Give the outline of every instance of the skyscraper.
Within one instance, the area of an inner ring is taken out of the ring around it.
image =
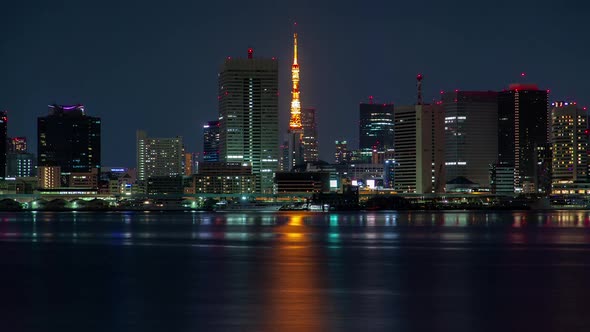
[[[219,75],[220,145],[221,161],[247,163],[252,166],[252,172],[259,178],[256,184],[258,193],[272,193],[274,173],[278,167],[279,126],[278,117],[278,62],[274,59],[254,58],[250,48],[247,59],[237,59],[229,58],[224,62]]]
[[[208,121],[203,127],[203,162],[220,162],[220,121]]]
[[[291,168],[304,162],[304,130],[302,122],[301,108],[299,84],[300,76],[300,70],[298,62],[298,53],[297,32],[294,35],[294,54],[291,72],[292,72],[292,99],[290,109],[290,117],[288,135],[290,162],[290,166]]]
[[[395,141],[393,173],[393,187],[396,191],[404,193],[440,193],[444,191],[444,111],[441,104],[427,105],[397,106],[395,110]]]
[[[100,118],[86,115],[84,105],[49,105],[49,115],[38,118],[38,166],[59,166],[62,173],[90,172],[94,168],[100,169],[101,165],[101,122]]]
[[[545,170],[539,169],[539,165],[537,160],[538,150],[547,148],[549,132],[548,123],[548,92],[544,90],[539,90],[535,84],[512,84],[507,91],[500,92],[498,96],[498,163],[502,165],[508,165],[514,167],[514,178],[515,190],[519,192],[538,192],[541,187],[539,177]]]
[[[372,103],[372,97],[370,103],[361,103],[360,108],[359,147],[363,156],[363,160],[366,162],[370,161],[373,150],[382,151],[393,148],[394,144],[394,104],[380,104]]]
[[[552,103],[551,118],[551,123],[552,165],[552,192],[556,194],[586,194],[590,192],[590,185],[588,175],[588,133],[587,112],[577,106],[575,102],[565,102],[561,101]]]
[[[183,163],[184,152],[183,151],[183,142],[182,137],[164,138],[156,138],[148,137],[145,131],[137,130],[137,174],[138,180],[145,181],[152,177],[180,176],[184,174]]]
[[[313,108],[303,108],[301,115],[303,131],[302,143],[303,145],[303,158],[305,162],[317,162],[319,159],[319,154],[317,134],[316,115],[316,110]]]
[[[477,184],[481,187],[490,187],[490,180],[489,173],[490,165],[496,161],[498,150],[498,136],[497,125],[498,109],[497,92],[489,91],[456,91],[442,94],[445,117],[444,121],[445,135],[445,174],[447,182],[463,177]]]
[[[4,179],[6,175],[7,151],[7,144],[8,146],[7,137],[7,131],[8,119],[6,111],[1,111],[0,114],[0,179]]]

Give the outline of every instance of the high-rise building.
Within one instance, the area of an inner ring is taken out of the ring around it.
[[[292,168],[291,165],[291,161],[289,153],[289,142],[290,141],[286,140],[279,147],[279,166],[278,170],[281,171],[288,171]]]
[[[94,168],[100,169],[101,165],[101,122],[100,118],[86,115],[84,105],[49,105],[49,115],[38,118],[38,166],[59,166],[62,173],[90,172]]]
[[[61,170],[60,166],[39,166],[37,170],[38,184],[39,189],[53,189],[61,187]]]
[[[303,136],[302,140],[303,148],[303,158],[305,162],[317,162],[319,159],[319,154],[317,133],[316,116],[316,112],[315,108],[304,108],[302,111],[301,116],[303,131]]]
[[[548,119],[548,91],[539,89],[535,84],[511,84],[508,90],[498,93],[498,164],[512,166],[514,170],[514,184],[516,192],[536,192],[543,191],[540,176],[548,170],[540,169],[537,157],[539,150],[547,147],[549,134]]]
[[[446,181],[456,183],[456,178],[465,178],[481,187],[490,187],[490,178],[489,174],[490,166],[497,160],[498,146],[498,131],[497,126],[498,118],[498,93],[491,91],[456,91],[442,94],[442,102],[445,114],[444,123],[445,135],[444,139],[445,149],[445,173]]]
[[[360,103],[359,148],[362,152],[365,163],[370,161],[373,150],[382,151],[393,148],[394,144],[394,104],[380,104],[372,103],[372,97],[370,103]]]
[[[0,179],[4,179],[6,175],[7,153],[7,133],[8,119],[6,111],[1,111],[0,114]]]
[[[575,102],[567,102],[559,101],[551,104],[552,108],[551,113],[551,123],[552,163],[552,192],[555,194],[585,194],[590,193],[590,186],[588,174],[588,162],[589,134],[587,121],[588,115],[587,111],[579,108]]]
[[[152,177],[180,176],[184,174],[183,163],[183,142],[182,137],[164,138],[156,138],[148,137],[145,131],[137,130],[137,174],[138,180],[144,181]]]
[[[444,191],[445,178],[444,173],[444,111],[442,105],[440,103],[428,105],[397,106],[395,112],[395,140],[394,156],[393,165],[386,165],[393,169],[393,182],[388,185],[399,192],[408,193],[440,193]]]
[[[26,153],[27,151],[27,142],[26,137],[13,137],[8,139],[8,152]]]
[[[304,130],[302,120],[300,96],[299,84],[300,78],[300,70],[298,62],[298,53],[297,32],[294,35],[294,54],[291,72],[292,72],[292,98],[290,108],[290,117],[288,133],[290,164],[290,169],[296,166],[304,163]]]
[[[220,121],[208,121],[203,127],[203,162],[220,162]]]
[[[250,48],[247,59],[239,59],[229,58],[224,62],[219,75],[220,145],[221,161],[247,163],[251,165],[253,174],[257,176],[256,188],[258,193],[273,193],[273,176],[278,167],[279,128],[278,113],[278,62],[274,59],[254,58]]]
[[[352,153],[348,148],[348,144],[346,140],[337,141],[339,140],[335,141],[335,152],[334,156],[335,158],[334,160],[335,164],[346,164],[350,162],[351,162],[352,157]]]

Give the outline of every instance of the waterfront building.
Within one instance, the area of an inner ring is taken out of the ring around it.
[[[35,172],[36,160],[35,155],[31,153],[21,152],[8,152],[7,157],[6,178],[29,177],[33,177],[36,175]]]
[[[175,175],[173,176],[150,176],[147,181],[146,193],[149,195],[180,195],[184,193],[183,179],[183,175]]]
[[[514,195],[514,166],[509,165],[495,163],[490,166],[490,190],[492,194],[503,195]]]
[[[203,162],[220,162],[220,121],[215,121],[208,121],[203,127]]]
[[[280,194],[292,193],[309,194],[330,192],[330,172],[277,172],[276,175],[277,192]]]
[[[442,93],[442,104],[444,108],[444,130],[445,176],[447,183],[459,177],[463,177],[481,188],[490,188],[489,166],[495,163],[498,157],[498,93],[491,91],[457,91]]]
[[[369,103],[361,103],[359,110],[360,118],[359,133],[359,148],[362,154],[363,162],[369,162],[373,151],[382,151],[394,148],[394,104],[377,104],[372,102],[372,97]]]
[[[585,194],[590,193],[590,184],[588,174],[588,162],[589,134],[587,121],[588,117],[587,111],[577,106],[576,102],[567,102],[559,101],[551,104],[551,120],[552,166],[552,194]]]
[[[69,173],[67,181],[67,186],[70,188],[87,188],[98,189],[99,185],[99,171],[97,168],[93,168],[90,172],[81,172]]]
[[[137,176],[139,181],[144,181],[151,177],[162,176],[175,176],[184,174],[183,163],[183,142],[182,137],[162,138],[158,138],[148,137],[145,131],[137,130]]]
[[[539,164],[537,158],[540,149],[545,149],[548,145],[549,140],[548,91],[538,89],[537,85],[531,84],[513,84],[506,90],[498,93],[498,164],[512,166],[514,170],[514,181],[515,191],[533,193],[545,192],[542,182],[542,175],[548,173],[547,169],[539,169],[544,164]]]
[[[445,117],[442,104],[433,104],[402,106],[397,106],[394,114],[395,124],[395,146],[393,162],[387,167],[389,172],[394,171],[393,181],[387,181],[392,188],[401,193],[444,193],[445,180],[444,175],[444,153]]]
[[[49,114],[38,118],[38,152],[37,156],[39,166],[59,166],[62,172],[66,174],[78,172],[89,172],[94,168],[101,169],[101,118],[88,116],[83,105],[49,105]]]
[[[7,153],[7,132],[8,120],[7,111],[1,111],[0,114],[0,179],[4,179],[6,175]]]
[[[279,148],[278,93],[278,62],[274,59],[254,58],[252,49],[248,49],[248,59],[238,58],[226,58],[219,75],[219,85],[220,157],[221,161],[244,163],[251,165],[253,174],[257,176],[256,191],[260,193],[272,194],[274,185],[274,172],[278,169]]]
[[[304,162],[308,163],[313,162],[317,162],[319,159],[318,136],[316,120],[316,108],[303,108],[301,115],[303,131],[302,143],[303,145],[303,156]]]
[[[254,194],[256,191],[256,183],[257,177],[253,174],[251,165],[245,163],[231,162],[213,162],[211,163],[205,163],[201,166],[199,174],[193,175],[193,181],[195,188],[193,193],[216,194]]]
[[[37,170],[38,184],[39,189],[55,189],[61,187],[61,166],[38,166]]]

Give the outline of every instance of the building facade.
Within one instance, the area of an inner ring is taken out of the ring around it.
[[[253,194],[256,192],[256,181],[257,177],[252,173],[252,166],[236,162],[217,162],[203,164],[199,174],[193,176],[193,182],[195,187],[194,192],[208,194],[238,194],[242,195]]]
[[[148,137],[145,131],[137,130],[137,174],[138,180],[145,181],[151,177],[160,176],[176,176],[184,174],[183,163],[184,152],[183,151],[183,142],[182,137],[164,138],[156,138]]]
[[[0,114],[0,179],[4,179],[6,177],[7,155],[7,146],[8,144],[7,139],[7,135],[8,117],[6,111],[1,111]]]
[[[61,187],[61,168],[58,166],[39,166],[37,170],[38,184],[39,189],[55,189]]]
[[[496,162],[498,155],[498,93],[491,91],[456,91],[444,93],[442,97],[442,104],[444,108],[444,125],[445,177],[448,182],[460,177],[464,177],[481,188],[490,188],[489,167]]]
[[[318,133],[317,129],[316,116],[316,108],[303,108],[301,115],[303,131],[303,136],[302,140],[303,148],[303,158],[305,162],[315,162],[319,161]]]
[[[394,148],[394,104],[361,103],[359,111],[359,147],[366,163],[370,160],[372,151],[376,150],[380,151]]]
[[[94,168],[101,169],[101,118],[88,116],[83,105],[55,105],[49,105],[49,115],[38,118],[38,166],[59,166],[62,173],[89,172]]]
[[[220,162],[220,121],[208,121],[203,127],[203,162]]]
[[[445,181],[444,172],[444,125],[444,111],[441,103],[429,105],[397,106],[395,112],[395,140],[394,158],[390,162],[389,168],[393,168],[393,181],[389,181],[388,185],[400,193],[443,193]]]
[[[589,139],[588,134],[587,111],[579,108],[575,102],[565,102],[561,101],[552,103],[551,118],[552,168],[552,192],[555,194],[586,194],[590,192],[590,185],[588,175],[588,157]]]
[[[219,87],[220,155],[222,161],[244,163],[251,165],[253,174],[257,175],[256,190],[260,193],[273,193],[274,182],[273,178],[278,166],[279,153],[278,82],[278,62],[274,59],[254,58],[252,50],[249,50],[248,58],[226,59],[219,75]]]
[[[498,97],[498,164],[512,166],[515,172],[514,177],[515,191],[533,193],[543,192],[540,175],[547,172],[546,168],[540,170],[537,158],[538,150],[547,147],[549,142],[548,109],[548,91],[539,89],[535,84],[511,84],[508,90],[499,92]]]
[[[10,178],[25,177],[32,177],[36,175],[36,160],[35,155],[31,153],[21,152],[8,152],[7,156],[7,160],[6,177]]]

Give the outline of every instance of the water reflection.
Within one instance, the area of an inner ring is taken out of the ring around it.
[[[286,223],[276,228],[276,232],[288,234],[286,238],[281,238],[277,246],[272,249],[269,264],[276,268],[267,270],[269,286],[264,296],[268,298],[263,309],[265,313],[261,323],[264,331],[324,331],[328,320],[325,314],[327,297],[322,295],[322,282],[324,273],[322,267],[322,255],[319,248],[310,245],[312,241],[300,232],[304,224],[304,215],[294,214],[289,216]],[[290,245],[293,239],[300,243],[296,250]]]

